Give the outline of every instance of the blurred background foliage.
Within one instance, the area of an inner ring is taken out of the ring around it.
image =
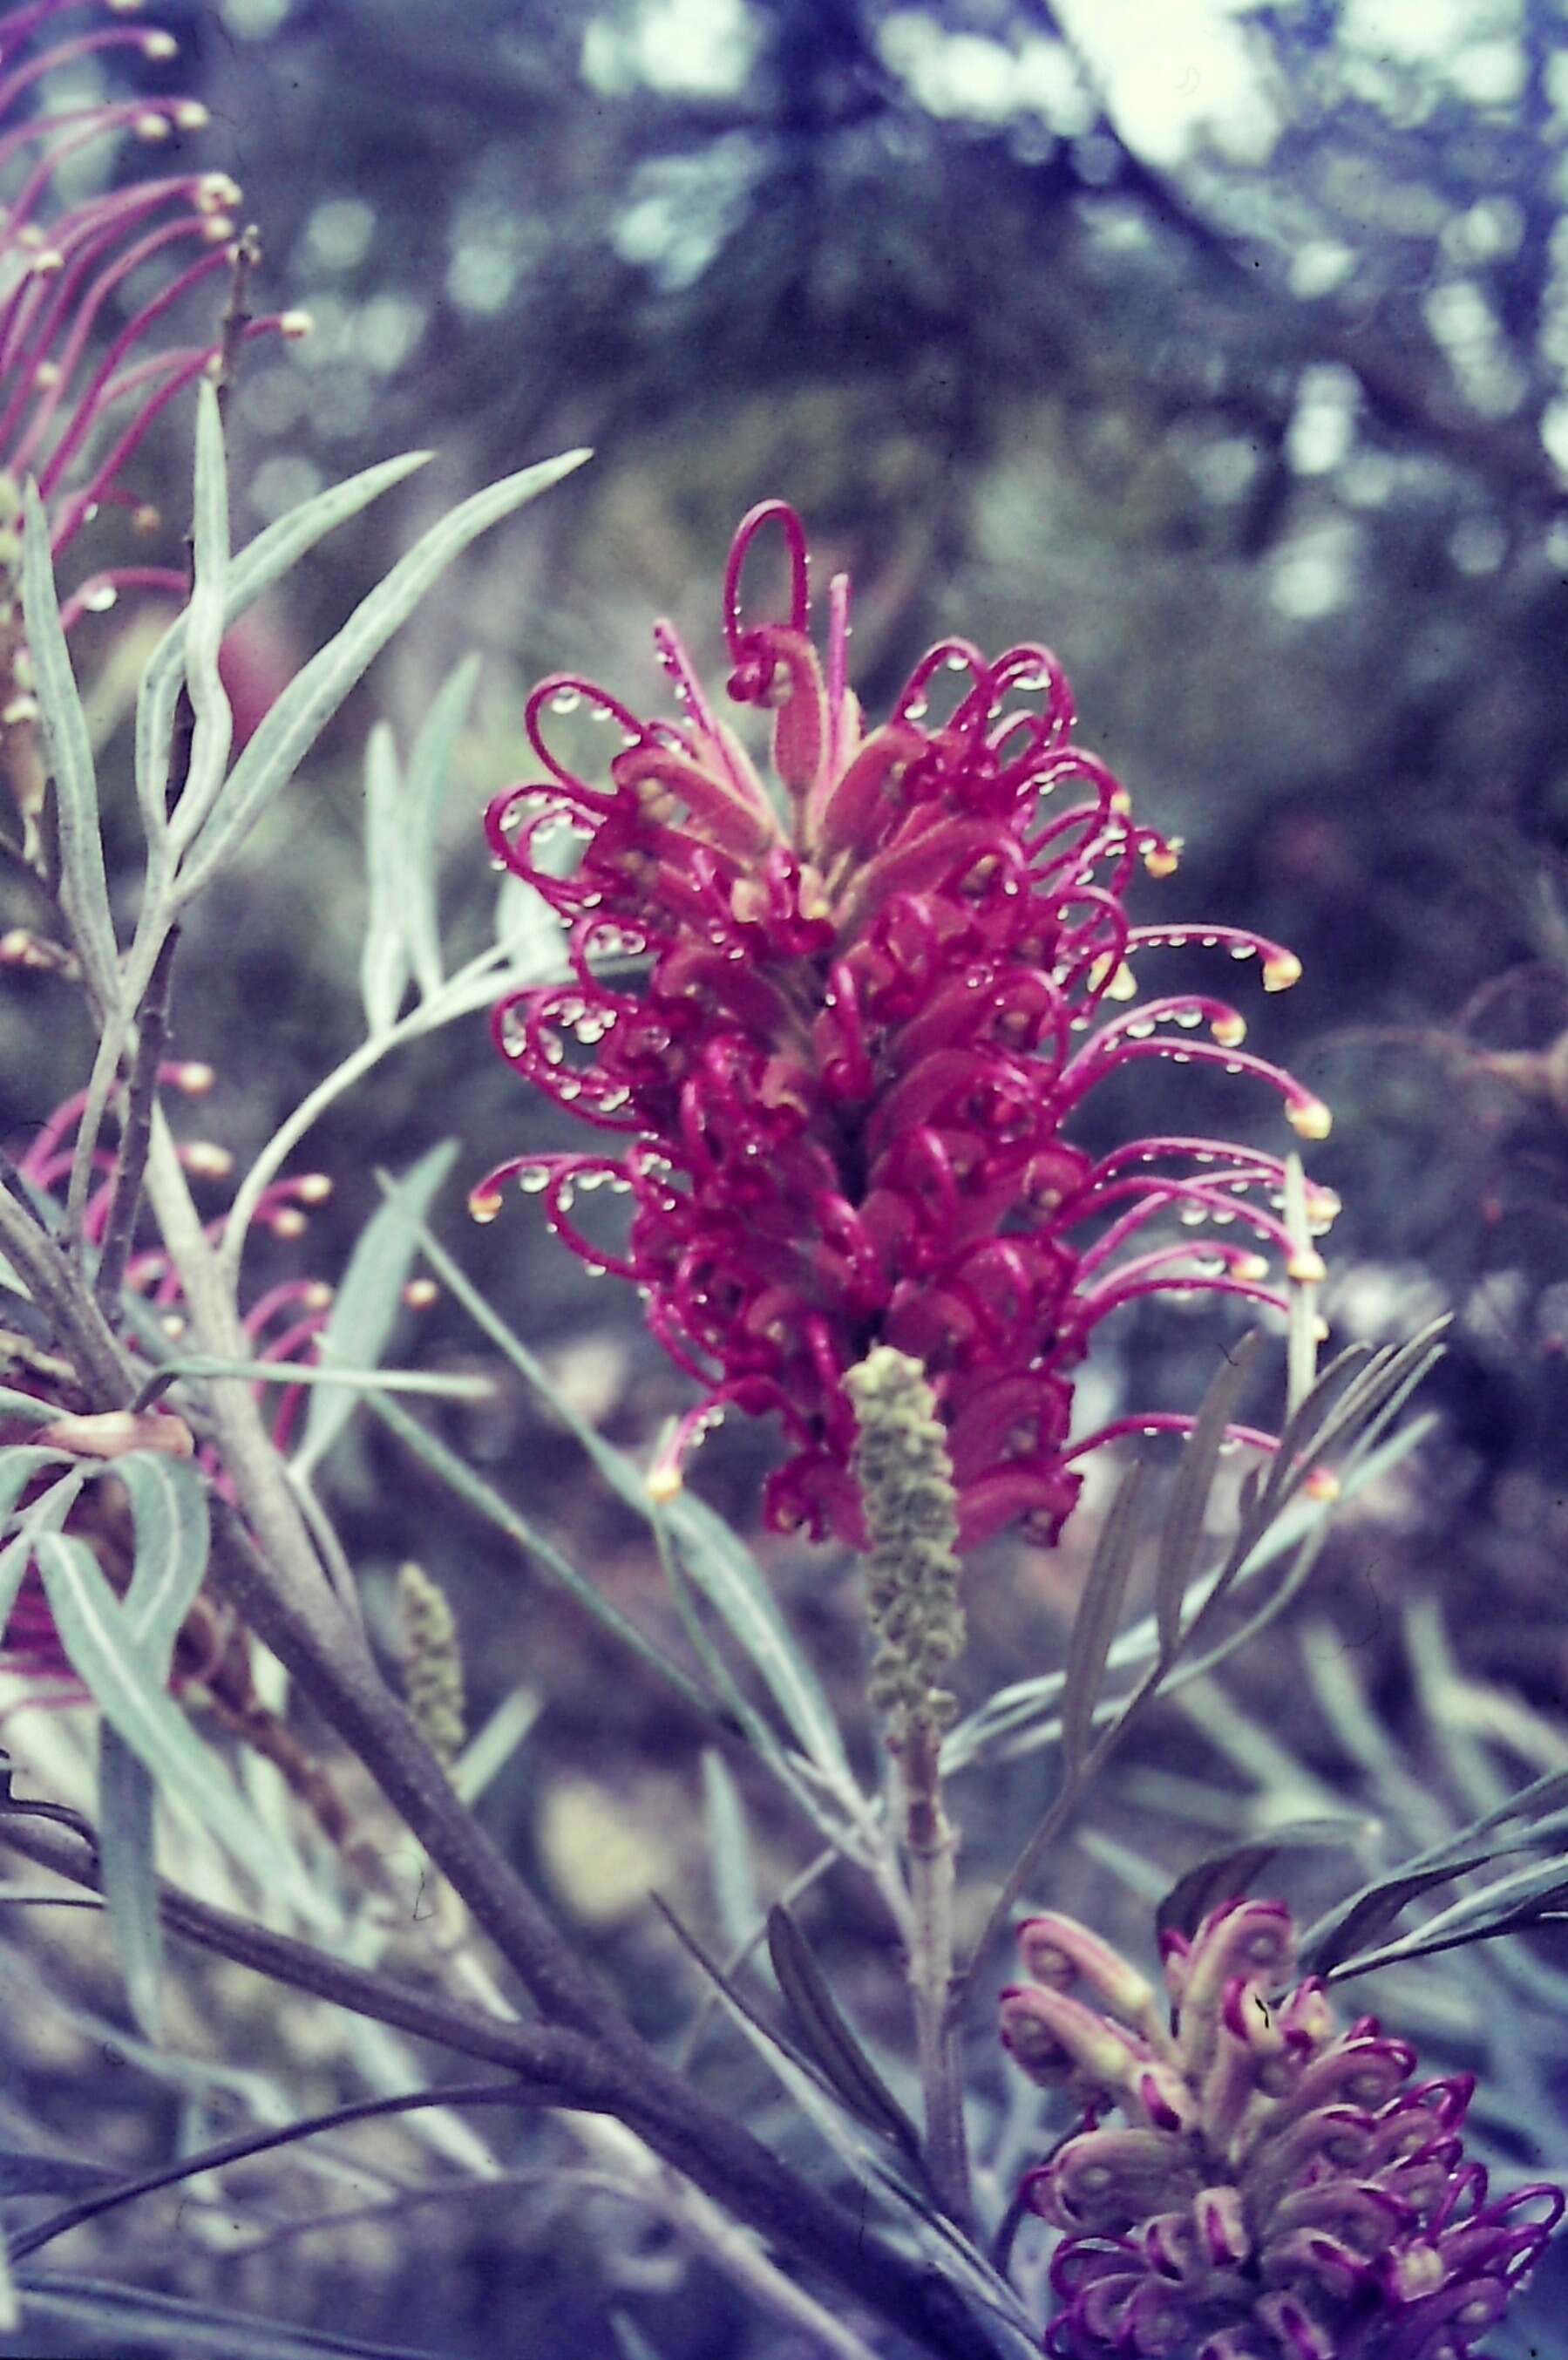
[[[637,704],[655,692],[647,622],[668,611],[715,670],[718,582],[730,530],[752,500],[782,494],[806,515],[820,570],[855,573],[858,685],[875,711],[935,635],[1047,639],[1073,677],[1086,738],[1189,850],[1155,911],[1256,925],[1301,952],[1304,983],[1258,1011],[1254,1039],[1335,1106],[1335,1135],[1312,1160],[1345,1199],[1324,1304],[1338,1339],[1391,1337],[1453,1306],[1441,1440],[1356,1512],[1322,1562],[1312,1623],[1242,1660],[1224,1710],[1266,1723],[1317,1785],[1376,1805],[1376,1766],[1351,1759],[1301,1666],[1353,1651],[1358,1694],[1416,1783],[1443,1784],[1429,1717],[1447,1691],[1412,1679],[1405,1610],[1436,1601],[1466,1677],[1530,1715],[1561,1705],[1568,1474],[1568,6],[1550,0],[192,0],[158,12],[182,38],[181,77],[213,110],[201,158],[235,174],[265,240],[267,298],[310,309],[313,336],[248,355],[233,406],[242,532],[389,451],[429,444],[432,468],[329,549],[231,652],[235,704],[253,714],[438,506],[528,460],[587,441],[595,463],[480,551],[378,669],[181,947],[176,1043],[222,1075],[204,1120],[243,1157],[358,1035],[361,754],[377,709],[407,745],[442,679],[471,647],[485,665],[447,807],[447,901],[455,939],[481,943],[495,902],[477,815],[521,763],[521,695],[543,670],[582,668]],[[346,1535],[378,1598],[411,1551],[452,1590],[469,1649],[475,1714],[523,1679],[545,1709],[491,1808],[622,1974],[670,1979],[642,1893],[688,1884],[694,1741],[517,1561],[373,1434],[337,1463]],[[373,1173],[456,1134],[469,1179],[503,1153],[552,1138],[472,1022],[396,1059],[323,1122],[310,1152],[337,1189],[291,1256],[333,1275],[376,1196]],[[644,1443],[685,1388],[637,1331],[637,1305],[549,1250],[522,1204],[481,1237],[442,1221],[493,1298],[617,1439]],[[452,1414],[450,1437],[555,1523],[622,1604],[668,1619],[643,1540],[527,1401],[506,1390],[493,1409]],[[1244,1808],[1256,1766],[1170,1716],[1101,1825],[1176,1863]],[[1094,1515],[1051,1558],[1002,1546],[974,1581],[969,1697],[1054,1662]],[[1213,1371],[1223,1329],[1166,1314],[1122,1330],[1093,1405],[1192,1406]],[[853,1703],[861,1647],[852,1593],[825,1553],[768,1546],[795,1623]],[[27,1119],[79,1070],[57,986],[12,982]],[[533,2282],[563,2308],[521,2307],[540,2351],[614,2352],[597,2311],[576,2305],[552,2216],[539,2212]],[[960,1801],[977,1880],[1039,1806],[1040,1758]],[[840,1877],[819,1931],[873,2022],[887,2003],[874,1918]],[[709,1445],[697,1480],[748,1527],[768,1437],[736,1431]],[[136,676],[114,620],[83,627],[102,734],[113,742]],[[719,2287],[665,2341],[684,2360],[753,2348]],[[419,2322],[384,2278],[387,2317],[453,2351],[503,2348],[443,2292]],[[1128,1901],[1101,1858],[1060,1901],[1127,1932]],[[420,1314],[428,1355],[474,1364],[474,1334],[443,1301]],[[170,435],[146,472],[170,522],[183,516],[186,450]],[[800,1839],[761,1806],[764,1888],[800,1864]],[[1203,1102],[1225,1130],[1273,1120],[1223,1082]],[[1191,1130],[1192,1079],[1162,1075],[1152,1105]]]

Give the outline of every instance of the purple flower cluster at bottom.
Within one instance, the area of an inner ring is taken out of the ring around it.
[[[1029,1982],[1003,1993],[1003,2039],[1032,2079],[1065,2088],[1084,2105],[1083,2119],[1024,2184],[1029,2205],[1065,2234],[1052,2262],[1051,2284],[1063,2307],[1047,2330],[1044,2349],[1055,2360],[1467,2360],[1541,2256],[1564,2208],[1562,2191],[1541,2182],[1490,2199],[1485,2169],[1465,2158],[1458,2133],[1474,2087],[1467,2074],[1410,2084],[1416,2053],[1367,2016],[1341,2027],[1317,1979],[1296,1983],[1290,1913],[1279,1901],[1235,1900],[1208,1916],[1192,1937],[1164,1936],[1168,2009],[1146,1980],[1089,1930],[1055,1913],[1026,1920],[1019,1939]]]

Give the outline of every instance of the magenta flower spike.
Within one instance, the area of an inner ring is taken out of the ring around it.
[[[772,715],[770,778],[711,705],[671,626],[653,631],[675,716],[651,720],[574,674],[546,679],[528,699],[525,727],[540,774],[496,797],[486,818],[493,850],[568,923],[572,980],[515,994],[495,1012],[496,1042],[521,1076],[606,1136],[598,1151],[511,1159],[473,1192],[476,1217],[493,1218],[507,1180],[540,1193],[548,1223],[584,1262],[637,1284],[655,1336],[703,1392],[655,1480],[673,1488],[679,1452],[725,1407],[779,1416],[792,1452],[768,1487],[772,1524],[861,1542],[844,1373],[880,1342],[924,1363],[948,1434],[965,1546],[1016,1522],[1054,1539],[1080,1489],[1073,1461],[1111,1433],[1186,1421],[1144,1418],[1071,1439],[1072,1376],[1104,1317],[1143,1295],[1204,1292],[1279,1306],[1290,1243],[1276,1210],[1285,1170],[1279,1155],[1193,1136],[1144,1138],[1095,1162],[1068,1136],[1075,1109],[1106,1076],[1152,1056],[1261,1081],[1304,1138],[1325,1136],[1329,1111],[1287,1074],[1242,1050],[1245,1019],[1226,1000],[1187,991],[1138,1000],[1134,963],[1192,941],[1260,967],[1264,989],[1285,989],[1301,972],[1289,950],[1239,928],[1134,927],[1124,904],[1137,873],[1172,871],[1177,847],[1133,818],[1129,798],[1102,763],[1073,744],[1073,701],[1055,657],[1029,644],[989,661],[957,639],[922,658],[885,723],[867,730],[847,677],[848,584],[831,584],[825,664],[811,639],[805,531],[792,509],[774,500],[752,510],[735,537],[723,595],[731,703]],[[551,748],[555,715],[599,717],[619,742],[593,783]],[[626,1250],[611,1253],[576,1226],[574,1196],[599,1185],[631,1194]],[[781,539],[788,594],[774,620],[754,619],[742,594],[756,543]],[[641,982],[624,986],[601,970],[647,961]],[[564,834],[580,856],[564,877],[552,853]],[[1334,1200],[1315,1190],[1313,1221],[1326,1226]]]
[[[1469,2075],[1411,2084],[1416,2052],[1367,2016],[1341,2027],[1318,1980],[1296,1983],[1290,1913],[1279,1901],[1236,1900],[1207,1916],[1190,1942],[1171,1933],[1164,1942],[1168,2015],[1143,1979],[1087,1929],[1056,1912],[1027,1920],[1018,1932],[1027,1970],[1041,1978],[1002,1994],[1002,2039],[1018,2064],[1041,2084],[1065,2087],[1084,2109],[1078,2126],[1023,2185],[1029,2205],[1063,2234],[1050,2275],[1061,2308],[1044,2339],[1050,2360],[1466,2360],[1541,2255],[1564,2209],[1562,2191],[1541,2182],[1491,2199],[1484,2169],[1465,2158],[1459,2134],[1473,2086]]]
[[[206,123],[206,109],[184,96],[110,100],[53,111],[37,101],[38,85],[60,67],[121,49],[161,61],[176,55],[174,37],[156,27],[103,25],[36,50],[33,38],[62,16],[85,13],[82,0],[40,0],[0,15],[0,176],[5,204],[0,219],[0,472],[15,488],[32,475],[45,502],[57,557],[103,504],[141,507],[124,474],[158,413],[213,359],[215,343],[158,344],[161,324],[193,289],[231,267],[239,188],[223,172],[181,172],[59,202],[58,183],[82,151],[127,135],[153,146]],[[109,603],[120,585],[166,587],[183,595],[183,574],[137,566],[85,584],[66,608],[66,619]],[[249,319],[242,336],[302,331],[301,315],[285,314]],[[107,0],[107,14],[123,18],[136,13],[140,0]]]

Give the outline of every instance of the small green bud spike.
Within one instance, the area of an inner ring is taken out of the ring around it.
[[[435,1757],[450,1771],[463,1743],[465,1732],[463,1677],[454,1617],[442,1590],[417,1563],[402,1564],[397,1577],[397,1600],[401,1633],[405,1695],[411,1714]]]
[[[870,1617],[877,1643],[869,1679],[870,1700],[888,1722],[887,1742],[896,1753],[931,1738],[952,1720],[956,1707],[940,1683],[964,1644],[964,1618],[958,1601],[957,1497],[951,1462],[931,1388],[920,1362],[887,1346],[878,1346],[845,1375],[844,1385],[856,1414],[858,1431],[852,1461],[862,1499],[867,1539],[866,1566]]]

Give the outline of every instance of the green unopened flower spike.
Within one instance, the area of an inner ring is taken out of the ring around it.
[[[953,1469],[933,1393],[920,1361],[888,1346],[877,1346],[844,1378],[858,1423],[852,1461],[864,1508],[870,1614],[877,1643],[868,1688],[872,1703],[888,1721],[888,1742],[897,1751],[948,1724],[956,1707],[940,1683],[964,1643],[964,1618],[959,1601],[958,1509]]]
[[[462,1748],[465,1734],[463,1677],[455,1622],[450,1604],[439,1586],[416,1562],[401,1565],[397,1579],[397,1611],[401,1631],[405,1696],[411,1714],[433,1754],[449,1771]]]

